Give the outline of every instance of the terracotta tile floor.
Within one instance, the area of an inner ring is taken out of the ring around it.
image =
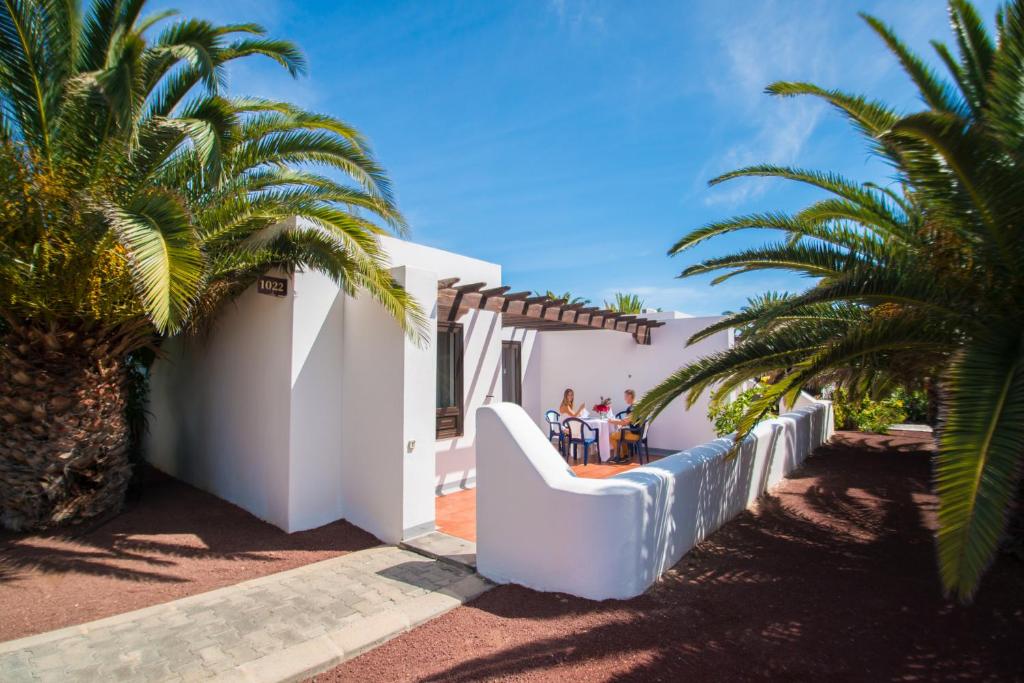
[[[476,542],[476,488],[463,490],[436,497],[435,502],[436,525],[439,531],[474,542]]]
[[[476,542],[476,488],[447,494],[435,498],[436,523],[438,530],[450,535]],[[638,463],[633,462],[621,465],[592,462],[586,466],[578,464],[571,467],[578,477],[601,479],[639,467]],[[660,458],[652,453],[651,458],[652,462]]]

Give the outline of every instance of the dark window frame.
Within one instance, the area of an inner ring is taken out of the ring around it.
[[[513,379],[513,384],[516,395],[513,397],[504,396],[504,385],[502,400],[505,402],[512,402],[522,406],[522,342],[515,340],[502,340],[502,366],[503,374],[506,370],[504,361],[505,359],[505,349],[510,348],[515,349],[516,363],[516,375]]]
[[[455,356],[453,364],[456,405],[442,408],[436,407],[436,421],[435,430],[437,439],[453,438],[462,436],[464,432],[464,344],[463,327],[460,323],[448,322],[438,322],[438,337],[443,333],[455,334],[456,340],[454,346]],[[438,342],[438,353],[442,347]]]

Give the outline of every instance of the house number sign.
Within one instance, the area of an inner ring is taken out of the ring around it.
[[[282,297],[286,296],[288,283],[287,279],[263,275],[259,277],[257,281],[257,289],[258,293],[264,294],[272,296]]]

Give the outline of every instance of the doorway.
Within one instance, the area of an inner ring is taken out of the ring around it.
[[[522,405],[522,374],[521,370],[522,344],[518,341],[502,341],[502,391],[503,401]]]

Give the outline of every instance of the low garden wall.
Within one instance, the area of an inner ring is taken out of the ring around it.
[[[799,466],[812,451],[832,435],[831,405],[816,402],[759,425],[743,443],[739,456],[727,460],[730,439],[718,439],[605,480],[577,478],[526,412],[517,405],[505,403],[480,408],[477,413],[477,564],[479,573],[497,583],[517,583],[537,590],[562,592],[592,599],[630,598],[643,592],[691,548],[755,501],[761,494]]]

